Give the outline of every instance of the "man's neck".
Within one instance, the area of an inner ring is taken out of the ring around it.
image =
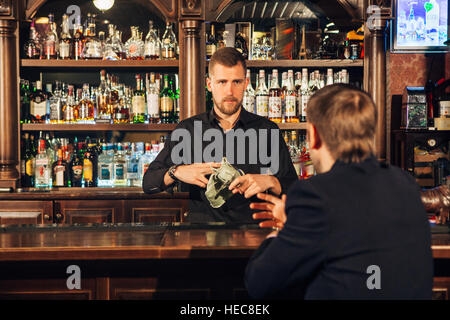
[[[214,107],[214,111],[215,115],[221,126],[223,130],[229,130],[233,128],[239,118],[240,112],[242,107],[239,108],[238,111],[231,115],[227,115],[219,111],[217,107],[215,105]]]

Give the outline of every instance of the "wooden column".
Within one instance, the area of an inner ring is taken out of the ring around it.
[[[182,75],[181,79],[180,88],[182,92],[181,102],[180,119],[185,119],[203,112],[206,110],[205,101],[205,60],[204,39],[202,35],[204,34],[204,24],[205,4],[203,0],[180,0],[179,5],[180,41],[180,70]]]
[[[368,81],[367,86],[369,94],[371,95],[377,107],[378,115],[377,129],[375,138],[376,154],[379,160],[386,161],[386,51],[385,42],[386,20],[378,19],[370,27],[365,29],[369,31],[368,38],[368,52],[366,51],[368,55]]]
[[[17,110],[18,102],[18,66],[16,40],[17,21],[13,15],[13,1],[0,1],[0,80],[0,177],[0,187],[11,187],[15,189],[18,187],[19,177],[19,173],[16,168],[18,161],[18,114]]]

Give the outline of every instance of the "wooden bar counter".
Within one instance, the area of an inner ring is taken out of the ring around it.
[[[243,282],[245,267],[249,257],[271,230],[261,229],[254,225],[238,226],[218,224],[192,225],[185,223],[164,223],[156,224],[36,225],[0,227],[0,299],[210,299],[244,299],[248,298]],[[433,255],[435,259],[435,285],[434,294],[436,299],[448,299],[450,284],[450,233],[433,233]],[[79,289],[69,289],[68,285],[74,272],[71,266],[79,267],[81,281]]]

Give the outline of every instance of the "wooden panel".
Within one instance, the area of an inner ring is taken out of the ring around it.
[[[450,278],[442,278],[436,277],[435,279],[434,277],[433,292],[433,300],[450,300]]]
[[[99,200],[96,201],[92,200],[66,201],[55,201],[55,221],[58,223],[74,224],[75,223],[108,223],[125,222],[123,219],[122,201],[118,200],[117,201]]]
[[[133,222],[176,222],[183,221],[183,215],[188,209],[188,199],[174,199],[170,201],[162,199],[154,199],[152,200],[143,200],[127,201],[125,202],[124,211],[127,220]]]
[[[0,224],[38,224],[51,223],[53,219],[53,205],[51,201],[2,201],[0,204]]]

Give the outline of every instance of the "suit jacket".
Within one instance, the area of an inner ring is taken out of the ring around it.
[[[411,176],[399,168],[380,163],[372,156],[359,164],[348,164],[337,161],[329,172],[315,176],[308,180],[297,181],[288,191],[286,205],[287,221],[277,237],[265,239],[251,258],[246,269],[245,282],[250,296],[258,298],[353,299],[430,299],[432,291],[433,265],[429,222],[421,200],[419,187]]]

